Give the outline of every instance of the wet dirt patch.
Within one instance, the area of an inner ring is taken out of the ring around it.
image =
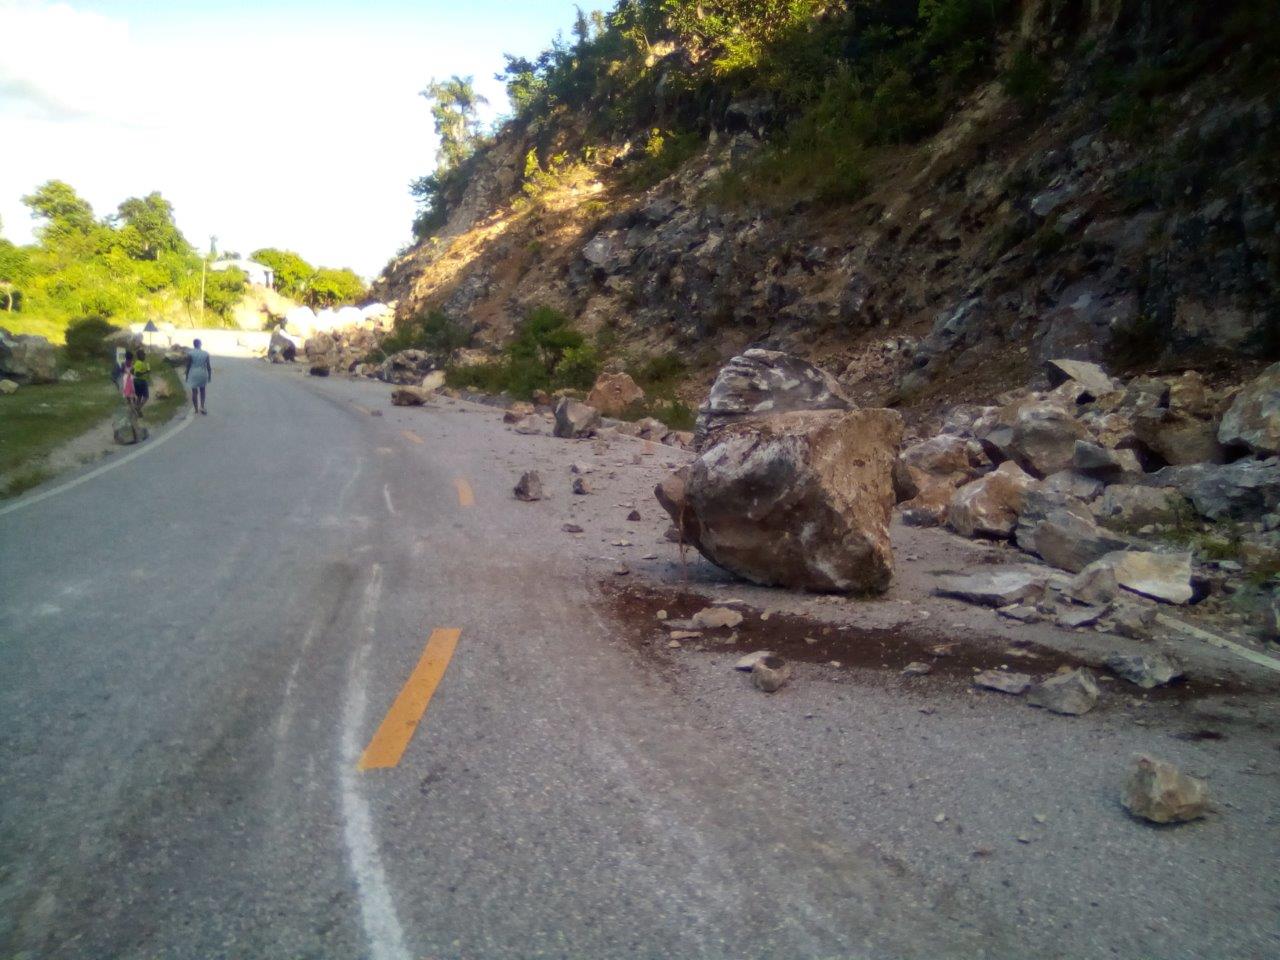
[[[1144,691],[1129,687],[1098,664],[1059,650],[1035,644],[1021,644],[970,631],[929,624],[876,628],[834,623],[797,614],[765,611],[744,603],[728,604],[680,587],[606,580],[600,586],[604,605],[626,641],[644,655],[668,665],[671,659],[669,621],[687,621],[697,612],[712,606],[727,606],[743,614],[743,622],[736,627],[701,631],[699,636],[681,638],[679,651],[740,654],[766,649],[789,660],[826,666],[836,675],[856,676],[860,682],[891,683],[906,690],[940,686],[969,688],[977,671],[1005,669],[1039,678],[1065,668],[1088,667],[1094,670],[1112,694],[1122,694],[1134,700],[1179,702],[1203,696],[1251,692],[1245,686],[1217,680],[1186,679],[1172,686]],[[903,676],[902,671],[910,663],[926,663],[931,671],[921,676]]]

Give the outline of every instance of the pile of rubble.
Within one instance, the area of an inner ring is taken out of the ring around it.
[[[1214,390],[1194,371],[1169,380],[1143,376],[1121,384],[1096,364],[1057,359],[1048,365],[1052,389],[1005,395],[998,406],[958,406],[946,413],[939,435],[905,446],[895,466],[895,489],[905,522],[915,525],[944,525],[962,536],[1007,540],[1051,565],[1096,585],[1104,581],[1164,603],[1183,604],[1234,591],[1242,572],[1269,574],[1280,569],[1280,364],[1272,366],[1251,382],[1229,390]],[[1093,597],[1105,605],[1115,598]]]

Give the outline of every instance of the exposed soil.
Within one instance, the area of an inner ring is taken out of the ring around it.
[[[1246,683],[1191,676],[1169,686],[1145,692],[1113,677],[1098,663],[1035,643],[998,641],[977,632],[926,626],[884,629],[835,624],[793,614],[767,611],[740,602],[726,603],[674,586],[607,580],[601,583],[603,601],[628,643],[647,656],[667,660],[673,652],[666,623],[686,620],[708,606],[728,606],[744,615],[743,622],[734,629],[703,630],[699,637],[680,640],[680,651],[745,654],[766,649],[789,660],[822,665],[859,682],[886,683],[917,689],[968,689],[978,671],[1003,669],[1042,677],[1064,668],[1089,667],[1097,671],[1110,691],[1145,700],[1182,702],[1202,697],[1263,693]],[[932,671],[924,676],[902,676],[902,670],[912,661],[928,664]],[[1198,731],[1188,736],[1198,739],[1216,739],[1215,731]],[[1101,709],[1120,698],[1104,697],[1098,705]]]

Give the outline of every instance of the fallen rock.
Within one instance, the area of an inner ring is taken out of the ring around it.
[[[1045,576],[1037,571],[1013,568],[997,569],[966,574],[941,576],[934,590],[935,594],[977,604],[996,607],[1005,607],[1043,592]]]
[[[947,523],[955,532],[967,537],[1009,538],[1016,526],[1026,493],[1037,485],[1037,481],[1011,461],[1000,465],[994,472],[960,487],[950,501]]]
[[[81,377],[78,371],[71,369],[67,369],[57,378],[61,382],[75,383],[81,381]]]
[[[930,664],[920,661],[914,661],[907,664],[900,673],[905,676],[924,676],[930,674],[933,668]]]
[[[1118,604],[1111,612],[1110,619],[1118,635],[1138,640],[1150,640],[1156,627],[1156,610],[1130,603]]]
[[[645,400],[645,393],[627,373],[606,373],[598,377],[587,398],[587,404],[599,410],[603,416],[617,417],[623,415],[630,407]]]
[[[1204,816],[1209,808],[1209,794],[1205,781],[1184,774],[1173,764],[1144,755],[1137,758],[1123,787],[1121,801],[1126,810],[1135,816],[1159,824],[1165,824],[1190,821]]]
[[[1084,606],[1080,607],[1072,607],[1059,611],[1055,622],[1064,629],[1079,629],[1097,624],[1106,612],[1106,607]]]
[[[1066,359],[1053,359],[1046,362],[1046,369],[1051,385],[1056,387],[1070,380],[1078,384],[1088,395],[1090,399],[1095,399],[1117,390],[1119,386],[1117,382],[1107,374],[1103,368],[1095,363]]]
[[[1104,482],[1073,469],[1053,474],[1041,481],[1041,489],[1053,494],[1087,503],[1094,501],[1105,489]]]
[[[418,387],[402,386],[393,390],[391,396],[391,403],[395,406],[423,406],[430,397],[430,393]]]
[[[1072,453],[1072,466],[1075,471],[1097,479],[1108,480],[1118,477],[1131,467],[1135,461],[1121,456],[1120,452],[1086,440],[1076,440]]]
[[[1040,488],[1026,492],[1015,532],[1016,544],[1022,549],[1039,556],[1052,565],[1071,572],[1078,572],[1090,563],[1112,552],[1126,549],[1131,544],[1128,540],[1099,527],[1086,507],[1078,501],[1053,497]]]
[[[1119,593],[1120,588],[1113,567],[1103,559],[1088,565],[1066,583],[1062,591],[1070,599],[1085,605],[1096,605],[1104,607],[1114,601]]]
[[[1122,484],[1116,484],[1106,488],[1100,502],[1094,507],[1096,515],[1103,523],[1129,529],[1135,529],[1147,525],[1174,522],[1190,510],[1186,500],[1175,488]]]
[[[516,401],[510,405],[504,413],[502,418],[504,423],[513,424],[517,423],[527,417],[533,416],[536,412],[533,404],[522,401]]]
[[[1267,456],[1280,453],[1280,362],[1270,366],[1241,390],[1222,419],[1217,438],[1225,447],[1245,448],[1256,454]]]
[[[1055,674],[1035,685],[1029,692],[1027,701],[1031,706],[1043,708],[1058,714],[1074,716],[1083,715],[1093,709],[1099,699],[1100,691],[1093,674],[1088,669],[1078,668],[1065,673]]]
[[[593,493],[592,488],[584,477],[579,476],[574,478],[571,485],[572,493],[578,495],[589,495]]]
[[[773,693],[789,682],[792,676],[792,665],[787,661],[774,655],[770,655],[759,658],[754,664],[752,670],[752,681],[757,688],[767,693]]]
[[[1041,621],[1043,617],[1036,607],[1028,604],[1014,603],[997,609],[997,616],[1025,623],[1036,623]]]
[[[1151,486],[1176,488],[1193,503],[1198,513],[1209,519],[1256,520],[1280,507],[1280,458],[1272,457],[1265,460],[1241,460],[1228,464],[1203,464],[1167,467],[1148,475],[1143,482]]]
[[[1089,439],[1087,429],[1059,407],[1049,403],[1027,404],[1018,413],[1012,429],[1011,450],[1014,456],[1025,469],[1036,477],[1043,478],[1071,467],[1076,441]]]
[[[8,379],[0,380],[0,395],[11,395],[17,392],[19,388],[19,384],[12,380]]]
[[[58,376],[56,348],[44,337],[35,335],[10,334],[0,330],[0,376],[19,383],[39,384],[56,382]]]
[[[639,522],[643,519],[639,511],[633,509],[627,514],[626,520],[630,522]]]
[[[378,368],[377,378],[387,383],[409,386],[419,386],[426,375],[434,370],[438,365],[436,356],[423,350],[409,349],[396,352],[387,357]]]
[[[328,377],[330,374],[330,368],[327,364],[317,363],[310,366],[308,371],[311,376],[320,377]]]
[[[148,429],[136,421],[138,420],[125,411],[119,411],[114,414],[112,423],[114,443],[122,445],[132,445],[146,440],[149,435]]]
[[[987,670],[976,674],[973,681],[975,686],[982,688],[1013,695],[1021,695],[1032,685],[1032,678],[1028,675],[1021,673],[996,670]]]
[[[430,392],[434,392],[439,390],[445,386],[446,380],[446,374],[444,370],[435,370],[426,374],[421,380],[419,385],[421,389]]]
[[[1144,446],[1171,465],[1186,465],[1204,463],[1222,463],[1225,454],[1217,439],[1218,427],[1216,423],[1166,409],[1141,412],[1134,419],[1134,433]]]
[[[765,658],[775,656],[772,651],[764,650],[759,650],[745,655],[739,658],[735,664],[735,670],[747,672],[751,672],[759,661]]]
[[[1194,594],[1191,582],[1191,553],[1157,553],[1145,551],[1121,551],[1107,554],[1100,562],[1111,568],[1119,585],[1135,593],[1172,604],[1184,604],[1190,601]]]
[[[583,532],[583,527],[575,523],[564,523],[561,528],[563,532],[574,534],[581,533]]]
[[[660,484],[654,493],[684,537],[711,561],[754,583],[812,590],[882,592],[894,572],[888,525],[893,503],[892,466],[901,435],[902,419],[893,410],[870,410],[787,413],[721,427],[698,459]]]
[[[268,347],[267,356],[271,363],[293,362],[297,355],[297,344],[279,330],[275,328],[272,332]]]
[[[598,410],[572,398],[564,397],[557,404],[555,410],[555,422],[553,433],[556,437],[573,439],[590,436],[601,426],[601,417]]]
[[[713,629],[732,628],[737,626],[743,622],[743,615],[738,611],[725,607],[710,607],[695,613],[691,619],[700,629]]]
[[[1170,658],[1157,653],[1151,653],[1131,655],[1116,652],[1107,656],[1105,663],[1106,667],[1121,678],[1144,689],[1151,689],[1168,684],[1184,676],[1183,670]]]
[[[540,417],[531,415],[523,418],[515,422],[512,429],[517,433],[523,435],[544,435],[546,432],[546,422]]]
[[[751,349],[729,361],[719,372],[706,401],[699,409],[695,433],[695,449],[701,450],[716,431],[747,417],[769,416],[800,411],[851,410],[855,406],[832,376],[804,360],[781,352],[759,349]]]
[[[544,498],[544,494],[540,474],[536,471],[527,471],[521,475],[513,490],[515,498],[522,501],[536,501]]]

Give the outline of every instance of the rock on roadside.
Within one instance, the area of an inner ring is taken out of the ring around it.
[[[1053,675],[1033,687],[1028,694],[1027,701],[1031,706],[1040,707],[1062,715],[1078,716],[1089,712],[1097,703],[1100,693],[1097,683],[1091,672],[1083,667],[1064,673]]]
[[[902,430],[901,416],[890,410],[871,410],[786,413],[758,420],[743,420],[719,429],[698,459],[660,484],[654,493],[685,538],[711,561],[743,578],[759,584],[820,591],[880,592],[887,588],[894,569],[889,524],[893,501],[892,469]]]
[[[599,411],[592,407],[572,398],[564,397],[557,404],[555,410],[555,423],[553,431],[554,436],[569,439],[573,439],[591,436],[598,430],[601,424],[601,417]]]
[[[1187,822],[1204,816],[1209,808],[1209,793],[1204,781],[1184,774],[1173,764],[1143,755],[1136,759],[1123,788],[1121,801],[1126,810],[1135,816],[1159,824]]]
[[[543,488],[540,476],[537,471],[527,471],[521,475],[513,490],[514,497],[518,500],[529,502],[540,500],[544,498]]]

